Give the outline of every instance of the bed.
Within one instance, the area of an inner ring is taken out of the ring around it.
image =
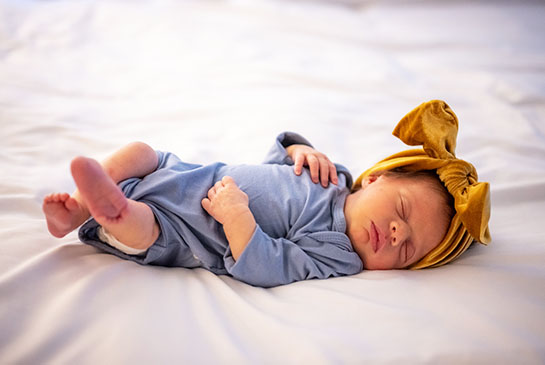
[[[0,364],[286,363],[338,364],[343,363],[510,363],[541,364],[545,362],[545,170],[545,6],[539,1],[458,1],[360,0],[329,1],[233,0],[186,1],[165,0],[88,0],[66,1],[0,0],[0,307]],[[111,256],[78,241],[76,231],[59,240],[48,234],[40,203],[48,192],[74,190],[68,167],[71,159],[80,154],[102,159],[124,143],[139,140],[193,162],[260,163],[279,132],[290,130],[301,134],[356,175],[378,160],[406,147],[390,133],[399,119],[418,104],[431,99],[445,99],[461,120],[456,155],[476,165],[480,179],[491,183],[492,214],[489,226],[493,240],[487,247],[477,244],[454,263],[435,269],[415,271],[370,271],[347,277],[306,281],[268,289],[253,287],[226,276],[216,276],[204,270],[143,266]]]

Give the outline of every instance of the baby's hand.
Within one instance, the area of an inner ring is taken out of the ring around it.
[[[249,200],[247,195],[241,190],[237,186],[233,178],[229,176],[225,176],[212,187],[209,189],[207,197],[203,199],[201,203],[206,212],[212,216],[215,220],[224,225],[231,220],[235,219],[238,215],[247,213],[249,210]]]
[[[326,155],[308,146],[299,144],[295,144],[287,147],[286,150],[288,154],[294,162],[294,171],[296,175],[301,175],[303,166],[308,166],[310,170],[311,178],[314,183],[318,183],[320,180],[323,187],[327,187],[330,181],[334,184],[338,183],[337,171],[335,166]]]
[[[212,187],[208,192],[208,197],[203,199],[201,203],[203,208],[217,221],[223,225],[224,232],[228,241],[234,259],[238,260],[241,255],[248,244],[256,228],[256,224],[255,219],[249,208],[249,201],[248,197],[243,191],[239,189],[234,180],[230,176],[225,176]]]

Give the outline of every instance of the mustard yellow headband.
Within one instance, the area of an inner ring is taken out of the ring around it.
[[[478,176],[473,165],[455,157],[456,140],[458,129],[458,120],[455,114],[445,102],[438,100],[433,100],[422,104],[407,114],[398,124],[392,133],[408,145],[423,145],[422,149],[407,150],[393,155],[379,162],[362,174],[354,183],[355,190],[360,187],[364,178],[379,171],[389,170],[400,167],[410,171],[429,170],[435,170],[441,180],[454,199],[454,207],[456,212],[442,242],[419,261],[409,268],[416,269],[441,266],[452,261],[461,255],[475,240],[483,244],[488,244],[491,240],[488,225],[490,214],[490,203],[489,184],[485,182],[477,182]]]

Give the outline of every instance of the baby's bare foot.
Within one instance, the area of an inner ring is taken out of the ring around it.
[[[74,179],[83,200],[92,216],[96,219],[99,224],[103,222],[112,222],[120,219],[128,205],[128,201],[119,188],[114,182],[106,173],[98,162],[92,159],[84,157],[77,157],[72,161],[71,170]]]
[[[53,236],[60,238],[71,232],[85,221],[88,217],[87,211],[74,199],[67,193],[55,193],[49,195],[44,198],[42,208],[46,218],[48,229]]]

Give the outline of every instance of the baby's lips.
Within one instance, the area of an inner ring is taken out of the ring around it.
[[[382,233],[379,227],[374,224],[374,222],[372,222],[372,231],[373,231],[372,235],[374,242],[374,249],[375,253],[381,250],[384,246],[386,242],[386,238]]]

